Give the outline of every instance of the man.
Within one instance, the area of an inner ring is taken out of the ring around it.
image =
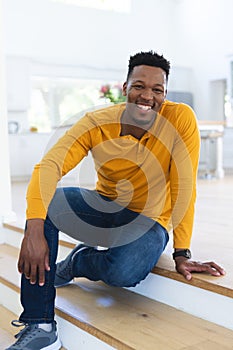
[[[88,113],[79,121],[61,138],[35,167],[27,192],[27,222],[18,263],[19,271],[22,275],[21,298],[23,310],[19,320],[25,324],[25,329],[18,336],[18,341],[7,349],[32,349],[35,342],[43,349],[51,348],[59,349],[61,345],[56,332],[54,313],[55,286],[67,285],[74,277],[85,277],[93,281],[101,280],[110,285],[124,287],[134,286],[146,277],[157,262],[165,248],[169,238],[168,233],[172,228],[174,244],[174,258],[176,270],[190,281],[192,272],[207,272],[214,276],[219,276],[225,273],[221,267],[214,263],[204,263],[192,261],[190,250],[196,193],[196,178],[198,165],[200,141],[196,118],[192,109],[184,104],[166,101],[167,86],[170,64],[162,55],[149,51],[130,56],[127,79],[123,86],[123,94],[127,97],[127,102]],[[95,191],[75,187],[55,189],[60,178],[77,165],[90,151],[92,153],[98,177]],[[69,254],[65,260],[55,265],[57,254],[59,230],[86,243],[79,245]],[[98,245],[104,246],[106,250],[97,250]]]

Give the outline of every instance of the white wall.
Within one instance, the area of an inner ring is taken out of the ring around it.
[[[174,60],[181,65],[189,64],[194,69],[194,86],[195,108],[200,119],[212,119],[211,110],[211,104],[215,102],[210,98],[210,80],[228,79],[229,69],[229,59],[233,52],[232,40],[233,36],[232,16],[233,10],[233,0],[179,0],[176,9],[177,19],[177,37],[182,39],[177,41],[177,49],[175,53]]]
[[[11,55],[18,55],[59,63],[79,64],[103,68],[111,67],[113,70],[119,68],[126,68],[129,54],[135,51],[154,48],[161,50],[169,57],[173,51],[173,43],[174,27],[171,20],[175,2],[171,0],[148,0],[144,1],[138,0],[132,0],[132,12],[128,14],[122,13],[115,13],[64,5],[47,0],[3,0],[5,11],[6,54]]]
[[[5,37],[5,51],[7,58],[7,68],[8,90],[7,98],[8,106],[8,120],[17,120],[20,124],[20,131],[28,130],[27,113],[29,106],[30,82],[30,75],[34,74],[77,77],[115,79],[123,81],[126,75],[129,55],[142,50],[148,50],[154,48],[168,57],[172,56],[174,28],[171,20],[175,2],[171,0],[146,0],[146,4],[139,0],[133,0],[131,13],[120,13],[83,8],[72,5],[68,6],[48,0],[3,0]],[[170,18],[167,22],[165,27],[165,18]],[[150,10],[156,8],[155,12]]]
[[[8,116],[12,121],[16,118],[20,121],[22,128],[27,128],[27,108],[29,96],[29,74],[39,73],[82,76],[124,80],[126,74],[128,61],[130,55],[139,51],[153,49],[161,53],[171,61],[172,66],[169,86],[170,90],[194,92],[194,108],[198,118],[204,120],[213,119],[216,100],[212,98],[211,81],[227,79],[229,71],[229,58],[233,53],[232,41],[233,33],[231,18],[233,11],[233,0],[132,0],[132,13],[115,13],[64,5],[48,0],[2,0],[4,13],[5,53],[7,58],[8,76]],[[229,130],[225,146],[229,158],[229,133],[233,137],[233,131]]]
[[[193,70],[192,79],[189,79],[190,88],[194,93],[195,110],[199,119],[211,119],[211,100],[210,81],[228,78],[229,68],[229,56],[233,54],[233,49],[231,45],[233,34],[232,18],[233,8],[233,0],[132,0],[132,13],[115,13],[77,7],[73,5],[69,6],[48,0],[3,0],[5,37],[5,51],[7,56],[26,57],[35,63],[46,63],[55,66],[59,64],[77,66],[81,69],[103,72],[110,71],[109,75],[116,74],[123,80],[125,76],[129,55],[138,51],[152,49],[164,54],[172,62],[172,73],[179,67]]]
[[[219,99],[213,98],[215,81],[222,81],[225,79],[227,83],[227,90],[229,90],[230,60],[233,56],[233,48],[232,44],[233,32],[232,18],[233,8],[233,0],[179,0],[176,7],[177,21],[177,37],[182,39],[177,41],[177,49],[174,56],[174,61],[179,63],[182,66],[188,63],[193,69],[193,85],[195,110],[199,119],[204,120],[222,120],[222,113],[217,116],[221,109],[218,103]],[[224,168],[233,169],[233,150],[232,146],[233,136],[233,128],[229,128],[225,130],[223,148],[223,158]],[[221,86],[218,93],[222,94]]]
[[[95,78],[124,81],[126,74],[129,55],[142,50],[156,49],[170,59],[174,51],[175,25],[172,18],[176,2],[172,0],[146,0],[146,6],[141,0],[133,0],[131,13],[119,13],[69,6],[48,0],[3,0],[4,5],[5,49],[7,57],[8,101],[8,119],[19,121],[21,131],[28,130],[27,113],[29,106],[30,84],[30,75],[38,75],[63,76]],[[182,75],[182,67],[176,67],[172,66],[172,71],[169,88],[181,91],[191,91],[189,70],[185,69]]]

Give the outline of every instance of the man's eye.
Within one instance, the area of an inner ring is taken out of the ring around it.
[[[134,85],[133,87],[137,89],[142,89],[144,87],[141,85]]]
[[[163,94],[164,93],[163,90],[157,89],[153,89],[153,92],[157,94]]]

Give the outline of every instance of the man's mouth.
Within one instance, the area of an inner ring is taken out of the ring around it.
[[[152,106],[141,104],[137,104],[137,108],[138,108],[143,111],[150,111],[152,108]]]

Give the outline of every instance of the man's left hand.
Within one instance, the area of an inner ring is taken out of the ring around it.
[[[177,272],[181,273],[186,279],[187,280],[191,280],[192,276],[191,272],[197,272],[201,273],[205,272],[210,274],[210,275],[219,277],[220,276],[225,275],[225,270],[214,262],[205,262],[193,261],[189,259],[183,258],[185,257],[178,257],[175,259],[175,263]]]

